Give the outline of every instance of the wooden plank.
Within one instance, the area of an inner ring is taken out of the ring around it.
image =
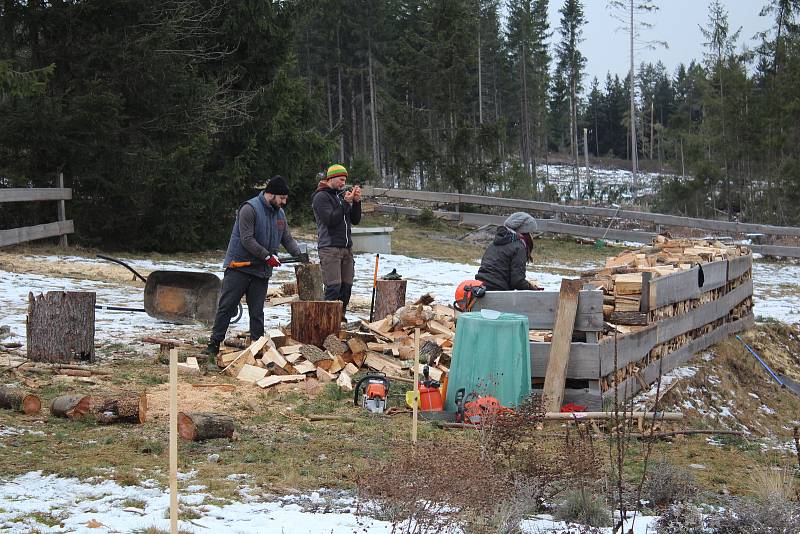
[[[752,252],[764,255],[796,258],[800,257],[800,247],[777,246],[771,245],[748,245]]]
[[[0,230],[0,247],[3,247],[25,242],[68,234],[74,233],[74,225],[72,220],[63,221],[7,230]]]
[[[656,323],[658,343],[662,343],[728,315],[733,308],[752,295],[753,291],[753,280],[748,280],[732,291],[718,299],[709,302],[681,315],[664,319]]]
[[[605,234],[607,240],[628,241],[646,244],[650,244],[656,234],[652,232],[609,229],[607,235],[605,228],[562,223],[556,221],[552,219],[536,219],[538,232],[547,233],[567,234],[580,237],[599,238]],[[475,213],[457,212],[450,212],[437,210],[432,212],[436,218],[458,222],[463,225],[479,227],[487,224],[502,225],[507,217]],[[424,210],[410,207],[385,205],[378,205],[377,211],[383,213],[412,216],[420,216]]]
[[[617,363],[615,368],[614,363],[615,339],[613,335],[600,341],[600,376],[606,376],[629,363],[640,360],[646,354],[658,343],[658,336],[657,325],[654,324],[638,332],[624,335],[618,335],[616,341]]]
[[[746,255],[728,259],[728,268],[727,279],[729,282],[738,278],[748,271],[752,270],[752,255]]]
[[[658,361],[652,363],[639,373],[647,384],[651,385],[657,381],[659,373],[665,374],[689,361],[696,353],[724,340],[732,334],[752,327],[755,323],[754,316],[751,314],[739,320],[725,324],[703,336],[694,340],[663,357]],[[639,381],[634,375],[621,382],[617,388],[619,392],[618,397],[620,401],[624,400],[623,396],[627,393],[628,398],[640,391],[641,387]],[[609,401],[613,402],[615,388],[611,388],[602,394],[603,404]]]
[[[691,269],[651,280],[649,290],[650,310],[678,302],[686,300],[699,298],[701,291],[698,284],[699,270],[696,266]]]
[[[645,271],[641,273],[642,277],[642,284],[640,300],[640,306],[639,311],[643,312],[647,312],[650,308],[650,283],[653,277],[653,273]]]
[[[559,293],[542,291],[491,291],[486,293],[484,297],[476,300],[473,310],[490,309],[505,312],[528,315],[529,329],[536,330],[551,330],[554,326],[559,297]],[[600,331],[603,327],[603,317],[602,312],[603,296],[600,290],[586,290],[579,293],[574,329],[578,331]]]
[[[253,384],[267,375],[267,369],[259,367],[253,365],[245,364],[236,376],[237,379],[246,383]]]
[[[60,200],[72,200],[72,188],[8,188],[6,189],[0,189],[0,203],[11,202],[43,201]]]
[[[456,204],[464,203],[485,206],[497,206],[515,208],[525,211],[537,211],[599,217],[651,222],[663,226],[673,226],[733,233],[759,233],[773,235],[800,236],[800,227],[785,227],[752,223],[730,222],[646,212],[641,212],[589,206],[572,206],[555,203],[465,194],[379,188],[364,186],[361,191],[365,196],[403,199]]]
[[[566,373],[567,379],[592,379],[597,380],[600,376],[600,345],[596,343],[585,343],[573,342],[570,346],[569,360]],[[530,342],[531,372],[533,377],[545,377],[550,355],[551,343],[547,342]]]
[[[726,260],[721,260],[701,265],[704,281],[700,289],[703,293],[723,286],[727,283],[728,261]]]
[[[579,293],[583,283],[579,280],[562,279],[554,327],[553,337],[543,390],[544,394],[544,403],[547,411],[559,411],[562,404],[567,368],[569,360],[571,340],[578,306]]]
[[[303,373],[298,375],[273,375],[267,376],[257,381],[256,385],[263,388],[267,388],[280,383],[291,382],[297,382],[305,380],[306,377]]]

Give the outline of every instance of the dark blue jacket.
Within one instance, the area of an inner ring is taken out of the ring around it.
[[[267,202],[263,192],[249,200],[240,207],[231,235],[223,265],[226,270],[232,262],[251,262],[251,266],[243,267],[237,267],[237,270],[262,278],[270,278],[273,269],[265,262],[269,254],[276,254],[281,243],[292,254],[299,254],[299,249],[288,228],[285,214],[282,208],[276,209]],[[257,243],[246,247],[240,232],[240,221],[242,209],[249,205],[255,213],[255,223],[253,227],[253,236]]]

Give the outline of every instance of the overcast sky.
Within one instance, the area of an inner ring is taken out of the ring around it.
[[[660,48],[653,50],[636,50],[636,67],[643,61],[655,62],[660,59],[672,74],[681,62],[688,64],[692,59],[702,60],[704,39],[698,26],[707,24],[709,0],[656,0],[660,10],[648,18],[654,28],[642,31],[642,39],[667,41],[669,49]],[[629,61],[629,47],[627,33],[617,29],[621,25],[607,8],[607,0],[583,0],[584,12],[587,23],[584,27],[584,41],[581,45],[581,51],[587,58],[585,86],[589,86],[593,77],[598,77],[602,87],[607,72],[627,76]],[[752,37],[770,26],[770,18],[758,16],[765,0],[721,0],[722,5],[728,10],[731,32],[741,27],[741,44],[747,44],[750,49],[754,48]],[[549,6],[551,28],[555,39],[560,17],[558,12],[564,0],[551,0]]]

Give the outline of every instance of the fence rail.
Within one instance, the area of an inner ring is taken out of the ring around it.
[[[63,175],[59,174],[58,181],[59,187],[51,188],[12,188],[0,189],[0,203],[23,202],[58,201],[57,222],[4,230],[0,230],[0,247],[4,247],[35,240],[58,236],[60,245],[67,246],[67,234],[74,233],[74,224],[72,220],[67,220],[65,213],[65,200],[72,200],[72,189],[63,187]]]
[[[415,200],[431,202],[476,204],[476,205],[514,208],[531,211],[624,219],[649,222],[660,225],[681,227],[735,233],[757,233],[782,236],[800,236],[800,228],[749,223],[720,221],[663,214],[587,206],[572,206],[546,202],[476,195],[379,188],[364,186],[364,196]]]
[[[576,214],[655,222],[664,225],[739,233],[751,232],[784,236],[800,236],[800,228],[718,221],[621,210],[617,214],[616,209],[575,206],[566,206],[541,202],[472,195],[364,187],[364,194],[375,198],[394,198],[439,203],[455,203],[459,202],[484,206],[506,207],[534,211],[544,211],[557,214]],[[656,232],[612,229],[598,226],[586,226],[561,222],[555,219],[536,219],[539,231],[545,233],[555,233],[587,238],[601,238],[616,241],[651,244]],[[437,210],[432,213],[438,218],[473,226],[480,226],[488,224],[503,224],[504,216]],[[800,247],[769,245],[748,245],[753,252],[771,256],[800,258]],[[376,210],[383,213],[418,216],[424,213],[422,209],[414,207],[378,204]]]

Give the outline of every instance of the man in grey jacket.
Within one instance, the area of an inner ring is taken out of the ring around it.
[[[361,190],[357,185],[351,190],[346,190],[345,185],[348,174],[344,166],[336,164],[329,167],[323,180],[321,180],[312,198],[312,206],[317,227],[318,247],[325,300],[340,300],[343,304],[343,317],[349,302],[354,278],[354,263],[351,232],[352,225],[359,225],[361,218]]]
[[[264,333],[264,304],[273,268],[281,266],[276,255],[281,244],[292,256],[299,256],[302,252],[289,230],[283,208],[288,200],[289,189],[282,176],[274,176],[268,183],[263,192],[240,205],[229,242],[223,266],[225,270],[218,308],[209,343],[203,353],[209,357],[208,370],[216,370],[216,359],[220,344],[224,339],[231,319],[235,314],[242,296],[246,297],[250,322],[250,338],[257,341]]]

